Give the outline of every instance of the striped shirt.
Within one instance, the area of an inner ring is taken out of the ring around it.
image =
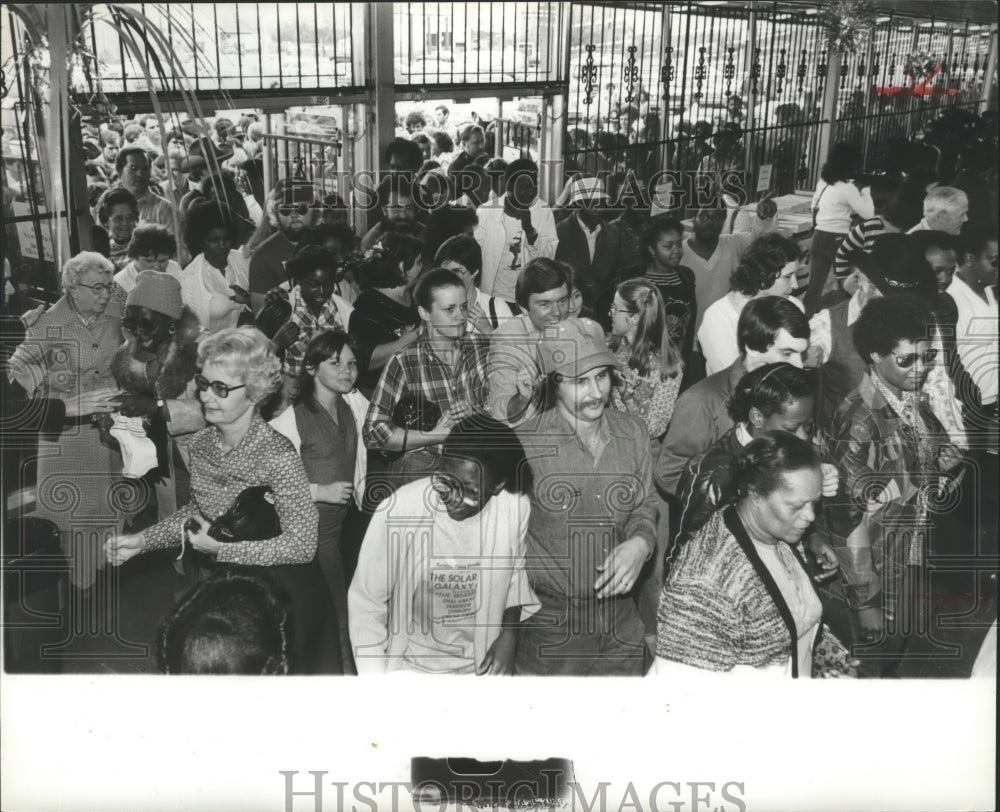
[[[854,257],[859,253],[870,253],[873,249],[876,238],[886,233],[883,221],[878,215],[852,227],[838,248],[835,258],[834,272],[837,280],[841,281],[850,275],[852,267],[855,262]]]

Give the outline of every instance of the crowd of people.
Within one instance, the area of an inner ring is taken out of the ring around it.
[[[162,623],[158,663],[168,673],[360,674],[378,672],[555,675],[631,675],[753,671],[788,676],[897,676],[925,597],[928,562],[964,533],[995,540],[997,433],[997,233],[978,207],[983,183],[996,197],[995,167],[966,162],[954,184],[921,162],[900,175],[861,179],[856,145],[833,145],[812,200],[814,222],[807,287],[798,288],[804,252],[779,226],[776,204],[765,198],[740,232],[720,206],[651,215],[649,199],[617,200],[606,173],[575,167],[557,206],[542,199],[534,161],[492,159],[484,128],[475,121],[453,131],[443,104],[432,121],[413,113],[384,151],[384,167],[370,211],[304,182],[279,181],[265,196],[260,123],[217,119],[210,133],[186,124],[168,132],[156,116],[97,129],[90,161],[95,246],[64,263],[59,301],[4,323],[4,408],[38,451],[35,516],[57,526],[71,567],[71,607],[78,613],[100,612],[101,573],[159,549],[177,552],[176,568],[197,584]],[[714,155],[701,169],[728,173],[721,139]]]

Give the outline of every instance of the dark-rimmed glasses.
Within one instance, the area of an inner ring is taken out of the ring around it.
[[[231,392],[245,388],[245,385],[232,386],[220,381],[209,381],[203,376],[199,374],[195,376],[194,380],[197,391],[202,392],[211,389],[214,395],[223,399],[228,397]]]
[[[99,296],[103,294],[110,294],[113,290],[114,286],[114,282],[100,283],[93,285],[78,282],[77,285],[91,290],[94,295]]]

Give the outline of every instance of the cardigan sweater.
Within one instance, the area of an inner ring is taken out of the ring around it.
[[[785,664],[791,657],[793,678],[798,678],[797,633],[791,612],[779,589],[738,517],[734,506],[716,513],[681,551],[664,584],[659,604],[656,655],[661,658],[715,672],[729,671],[738,666],[767,668]],[[796,561],[803,563],[796,549]],[[803,578],[808,578],[803,564]]]

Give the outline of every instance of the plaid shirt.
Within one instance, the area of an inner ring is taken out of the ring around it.
[[[318,317],[314,316],[303,299],[299,287],[294,287],[289,295],[292,312],[289,320],[299,328],[299,339],[285,350],[285,373],[297,377],[301,371],[305,354],[309,341],[320,332],[328,329],[340,332],[347,332],[347,327],[341,317],[336,294],[330,296],[321,309]]]
[[[390,358],[383,371],[373,394],[363,430],[364,442],[369,449],[381,449],[397,427],[391,421],[392,411],[401,398],[408,394],[418,395],[438,405],[443,413],[450,411],[451,417],[455,420],[486,409],[487,375],[489,340],[484,336],[467,334],[460,341],[457,371],[444,364],[432,350],[428,341],[423,337],[415,344],[400,351]]]

